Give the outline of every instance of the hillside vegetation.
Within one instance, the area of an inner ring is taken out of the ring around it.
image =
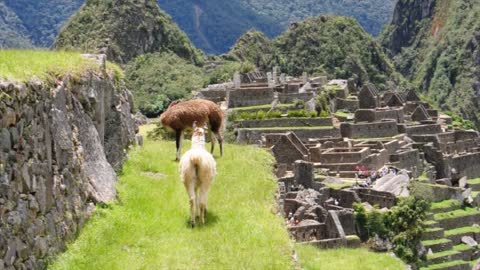
[[[7,47],[14,48],[31,47],[31,44],[41,47],[50,47],[54,41],[62,24],[80,7],[84,0],[3,0],[0,4],[0,10],[2,5],[8,8],[18,19],[18,23],[16,23],[12,29],[16,32],[21,34],[26,40],[16,40],[15,43],[9,43]],[[0,27],[0,45],[5,37],[5,33]],[[4,14],[0,11],[0,25]]]
[[[459,1],[437,0],[418,0],[412,1],[400,0],[395,13],[394,19],[383,35],[381,41],[394,60],[395,66],[408,78],[429,98],[443,110],[452,112],[473,121],[480,127],[479,97],[480,85],[480,0]]]
[[[54,45],[55,49],[70,50],[79,50],[83,52],[98,53],[105,53],[109,60],[124,64],[142,54],[163,51],[171,51],[193,63],[199,64],[203,61],[201,52],[194,48],[187,37],[172,20],[169,16],[160,10],[155,0],[136,1],[132,0],[87,0],[80,10],[75,14],[61,31]]]
[[[391,80],[397,83],[403,83],[402,77],[394,69],[390,61],[376,42],[354,19],[346,17],[333,15],[320,15],[292,25],[288,30],[275,39],[271,41],[259,31],[249,31],[238,40],[229,53],[229,57],[243,61],[254,63],[262,69],[269,69],[276,65],[280,67],[281,71],[291,75],[300,76],[304,71],[310,74],[321,74],[328,75],[332,78],[340,78],[347,79],[352,77],[356,79],[358,83],[373,82],[381,89],[386,87],[387,82]]]
[[[0,3],[0,48],[10,48],[14,47],[19,48],[27,48],[32,47],[31,41],[28,37],[28,33],[21,21],[15,13],[3,3]]]
[[[202,69],[189,63],[185,60],[170,52],[149,54],[140,56],[126,66],[126,79],[127,87],[131,89],[135,96],[135,106],[144,114],[151,117],[157,116],[166,109],[168,105],[171,101],[187,97],[194,90],[202,88],[206,82],[205,74]]]

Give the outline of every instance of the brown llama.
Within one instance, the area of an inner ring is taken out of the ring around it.
[[[223,155],[223,138],[221,134],[221,130],[223,121],[223,113],[219,106],[212,101],[200,99],[191,100],[182,102],[172,102],[166,111],[160,116],[160,120],[163,126],[175,131],[176,145],[176,160],[178,161],[180,157],[184,129],[185,130],[193,127],[193,123],[196,122],[201,126],[208,124],[210,128],[211,146],[211,153],[213,153],[215,144],[215,138],[218,142],[220,147],[220,154]]]
[[[216,163],[213,157],[209,152],[205,150],[205,129],[196,126],[196,122],[194,122],[193,127],[192,144],[191,149],[184,154],[180,160],[179,167],[180,176],[189,196],[191,224],[193,228],[196,222],[196,217],[199,217],[201,224],[205,224],[207,206],[208,192],[216,174]]]

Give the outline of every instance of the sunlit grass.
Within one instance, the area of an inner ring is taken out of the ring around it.
[[[272,212],[276,185],[271,170],[272,158],[266,151],[251,147],[226,145],[224,157],[217,157],[218,175],[209,194],[209,210],[206,226],[192,229],[188,226],[189,210],[187,195],[177,173],[177,164],[174,160],[174,142],[156,142],[147,140],[143,149],[132,152],[130,160],[126,163],[118,186],[119,194],[119,203],[112,205],[110,209],[100,211],[101,215],[94,217],[83,230],[79,238],[69,248],[50,268],[55,269],[287,269],[293,268],[293,262],[290,256],[293,248],[281,219]]]
[[[36,50],[0,50],[0,79],[23,82],[35,77],[42,80],[52,79],[69,75],[73,77],[79,77],[86,72],[91,70],[96,71],[100,70],[98,64],[84,58],[79,53],[60,51]],[[120,77],[124,74],[119,67],[108,62],[107,67],[115,77]]]
[[[359,270],[401,270],[405,269],[405,264],[397,258],[385,253],[375,253],[363,248],[355,249],[346,249],[344,248],[320,251],[315,247],[307,245],[296,245],[296,250],[303,269],[310,270],[352,269]]]

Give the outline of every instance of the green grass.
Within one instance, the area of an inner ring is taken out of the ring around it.
[[[124,168],[118,184],[120,202],[100,211],[85,227],[77,240],[69,246],[68,251],[56,260],[50,269],[202,269],[288,269],[293,267],[293,261],[290,257],[293,247],[281,218],[272,213],[276,187],[271,170],[273,159],[266,151],[252,147],[225,145],[225,155],[221,158],[217,158],[218,175],[209,194],[209,211],[206,225],[192,229],[188,226],[189,212],[188,200],[185,189],[178,178],[177,163],[173,161],[174,155],[174,142],[155,142],[146,140],[144,148],[140,150],[134,150]],[[160,173],[166,176],[162,179],[155,179],[144,174],[146,172]]]
[[[450,230],[445,231],[445,236],[449,236],[454,235],[468,233],[480,233],[480,227],[477,227],[469,226],[467,227],[463,227]]]
[[[452,247],[453,250],[458,251],[463,251],[468,250],[473,248],[465,244],[458,244],[460,245],[456,245]]]
[[[90,270],[103,269],[296,269],[291,256],[293,248],[299,250],[299,263],[303,269],[352,269],[367,270],[404,269],[403,262],[386,254],[373,253],[363,249],[320,250],[310,246],[294,245],[289,238],[282,219],[274,214],[274,194],[276,187],[271,171],[273,159],[266,151],[252,147],[225,145],[225,152],[223,157],[216,156],[218,175],[209,194],[209,211],[206,225],[191,229],[188,224],[189,216],[188,200],[185,190],[178,177],[177,164],[174,160],[174,142],[152,141],[146,138],[144,148],[133,150],[118,183],[119,201],[104,208],[98,208],[96,213],[83,229],[78,239],[69,245],[67,251],[61,255],[50,265],[49,269],[86,269]],[[154,124],[142,128],[143,134],[154,128]],[[184,148],[188,148],[187,142]]]
[[[442,257],[456,254],[459,251],[451,250],[448,250],[444,251],[432,254],[427,254],[427,260],[431,260]]]
[[[354,249],[343,249],[345,248],[318,251],[318,248],[308,245],[296,245],[296,250],[303,269],[308,270],[325,270],[344,269],[367,270],[401,270],[405,269],[404,263],[400,260],[387,254],[375,253],[364,248]]]
[[[232,108],[232,111],[239,112],[253,110],[260,110],[264,109],[268,110],[271,108],[271,104],[267,104],[265,105],[260,105],[252,106],[240,107]],[[277,104],[276,108],[278,109],[283,108],[289,108],[295,106],[292,104]]]
[[[457,200],[452,199],[450,200],[446,200],[438,202],[432,203],[431,205],[431,209],[441,209],[453,207],[460,207],[461,205],[461,203]]]
[[[343,182],[345,183],[325,183],[326,186],[330,188],[338,190],[350,187],[355,183],[347,182]]]
[[[62,76],[69,75],[73,77],[79,77],[85,72],[90,70],[95,71],[99,70],[99,66],[95,63],[84,58],[78,53],[57,51],[57,52],[42,50],[0,50],[0,79],[17,81],[22,82],[26,81],[35,76],[41,80],[52,79]],[[106,67],[113,72],[115,76],[123,76],[123,73],[119,67],[110,63]]]
[[[347,118],[349,115],[353,115],[353,113],[348,113],[340,111],[338,111],[333,114],[339,117]]]
[[[458,209],[456,210],[443,213],[439,213],[434,215],[434,219],[437,220],[441,220],[445,219],[454,218],[460,217],[473,215],[480,214],[480,212],[474,208],[466,208],[462,209]]]
[[[470,184],[480,184],[480,178],[473,178],[475,179],[470,179],[466,181]]]
[[[437,239],[422,241],[422,242],[425,246],[429,246],[438,244],[447,243],[451,241],[448,239],[440,238],[442,239]]]
[[[452,261],[439,264],[434,264],[427,267],[421,268],[421,270],[431,270],[442,269],[447,268],[447,267],[456,265],[460,264],[465,263],[465,261],[459,260],[454,260],[456,261]]]
[[[312,127],[306,126],[296,126],[294,127],[270,127],[252,128],[243,128],[241,129],[252,130],[277,130],[281,131],[290,130],[309,130],[328,129],[332,129],[335,127],[331,126],[316,126]]]

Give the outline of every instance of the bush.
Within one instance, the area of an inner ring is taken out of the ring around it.
[[[388,239],[393,245],[395,254],[404,261],[411,264],[415,264],[419,263],[420,255],[417,251],[417,246],[420,242],[422,234],[424,230],[423,226],[430,203],[428,201],[411,196],[411,197],[400,199],[397,205],[391,208],[388,212],[384,213],[374,210],[368,213],[364,209],[363,205],[359,204],[354,204],[355,215],[359,227],[361,239],[365,240],[376,235],[384,239]]]

